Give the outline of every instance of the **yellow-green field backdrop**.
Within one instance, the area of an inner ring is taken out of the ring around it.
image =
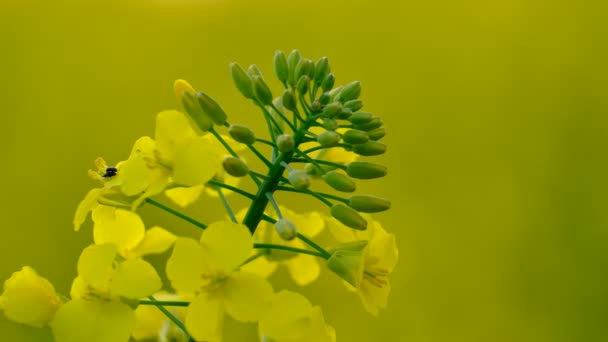
[[[590,1],[465,0],[461,1],[378,0],[374,1],[116,0],[3,0],[0,4],[0,161],[1,192],[0,279],[5,279],[25,264],[32,266],[68,294],[78,254],[92,239],[90,222],[78,234],[72,231],[71,220],[77,203],[94,183],[85,174],[99,154],[112,163],[127,157],[134,139],[152,133],[155,113],[176,106],[171,83],[184,77],[222,102],[233,122],[241,121],[261,130],[260,114],[238,94],[231,81],[227,63],[257,64],[269,75],[274,51],[297,48],[313,59],[328,55],[340,83],[361,79],[367,108],[385,118],[389,151],[381,160],[390,166],[389,176],[378,182],[361,183],[360,189],[392,199],[394,209],[379,216],[387,230],[396,234],[401,258],[392,278],[393,290],[388,307],[377,319],[366,314],[355,296],[344,291],[338,279],[327,274],[303,291],[313,303],[322,305],[329,323],[336,327],[339,341],[455,342],[460,341],[607,341],[608,335],[608,138],[607,5]],[[52,341],[49,331],[22,327],[0,318],[0,341]],[[150,207],[141,210],[145,220],[182,233],[199,233]],[[255,327],[229,323],[226,341],[254,341]],[[220,204],[207,200],[187,210],[193,215],[209,221]],[[281,272],[274,279],[277,288],[294,287]],[[323,208],[310,200],[313,209]]]

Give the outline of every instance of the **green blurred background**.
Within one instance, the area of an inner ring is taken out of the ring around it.
[[[258,113],[233,89],[227,63],[257,64],[269,75],[274,51],[298,48],[309,58],[329,57],[340,83],[360,79],[367,108],[385,118],[389,151],[381,160],[390,166],[390,177],[360,185],[361,190],[392,198],[394,210],[379,216],[387,229],[397,235],[401,258],[393,277],[393,290],[389,306],[377,319],[365,313],[357,299],[328,274],[304,290],[313,303],[323,305],[327,320],[337,328],[339,341],[608,341],[608,130],[607,5],[590,1],[387,1],[121,0],[3,1],[0,5],[0,96],[2,108],[0,176],[4,183],[1,201],[0,280],[25,265],[31,265],[67,294],[80,250],[92,240],[89,222],[79,234],[72,231],[71,222],[76,204],[93,184],[85,174],[99,154],[112,162],[126,158],[135,138],[152,133],[156,112],[175,107],[171,84],[175,78],[186,78],[221,101],[233,119],[260,128]],[[49,331],[26,328],[0,319],[2,341],[51,341]],[[152,208],[142,209],[146,222],[157,223],[182,233],[197,233]],[[253,340],[254,327],[228,323],[227,341]],[[188,212],[204,219],[220,206],[208,200]],[[282,273],[276,277],[278,287],[293,287]]]

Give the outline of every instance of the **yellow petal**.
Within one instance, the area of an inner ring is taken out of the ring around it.
[[[53,333],[57,342],[128,342],[131,332],[135,324],[135,317],[133,312],[127,305],[117,302],[95,301],[87,301],[79,299],[75,299],[62,306],[58,311],[52,325]]]
[[[167,197],[182,208],[188,206],[193,203],[199,198],[204,187],[205,186],[201,184],[190,187],[178,187],[166,190],[165,193]]]
[[[234,152],[238,153],[242,152],[247,149],[247,145],[238,142],[233,139],[228,135],[220,134],[224,140],[232,149]],[[209,143],[214,145],[218,151],[222,151],[222,154],[227,154],[228,152],[213,134],[209,133],[203,136]]]
[[[204,293],[194,299],[189,306],[186,313],[185,325],[192,337],[199,341],[214,342],[218,342],[222,340],[222,335],[224,316],[224,311],[221,296],[217,295],[211,295]]]
[[[244,272],[235,272],[226,280],[223,288],[224,304],[226,312],[235,319],[244,322],[258,321],[261,312],[265,311],[269,304],[273,291],[269,282],[255,274]]]
[[[368,258],[371,257],[375,259],[376,266],[380,267],[389,271],[390,273],[393,269],[398,259],[398,251],[394,234],[389,234],[382,230],[380,231],[376,231],[373,237],[369,242],[366,251]]]
[[[163,111],[157,115],[155,137],[157,148],[163,160],[172,161],[174,160],[176,151],[195,135],[186,116],[180,112],[172,110],[173,111]]]
[[[145,340],[157,338],[162,331],[167,330],[165,326],[171,323],[169,320],[156,306],[150,305],[140,305],[135,309],[136,323],[135,327],[133,330],[132,335],[135,340]],[[177,301],[184,300],[180,296],[162,292],[154,294],[154,298],[159,301]],[[175,316],[182,321],[185,316],[186,307],[167,307],[174,316]],[[183,333],[178,333],[178,335],[183,335]]]
[[[299,231],[305,235],[311,237],[315,237],[323,230],[325,226],[325,222],[322,217],[318,212],[312,212],[304,214],[298,214],[286,208],[280,207],[281,211],[284,217],[291,219]]]
[[[282,291],[274,295],[267,310],[263,314],[259,322],[259,330],[261,335],[268,336],[271,340],[282,341],[300,341],[301,336],[306,336],[310,327],[310,319],[312,311],[312,306],[308,300],[301,294],[289,291]]]
[[[85,280],[82,277],[78,276],[73,280],[72,285],[70,291],[70,295],[72,299],[85,299],[85,298],[89,293],[89,286]]]
[[[307,341],[324,342],[336,342],[336,336],[334,328],[326,324],[325,320],[323,316],[321,308],[319,306],[315,306],[312,310],[310,336]]]
[[[114,294],[132,299],[136,299],[149,296],[160,289],[162,285],[160,278],[152,265],[142,259],[131,259],[120,263],[114,272],[112,277],[111,290]]]
[[[178,149],[175,155],[173,169],[173,179],[176,184],[188,186],[201,185],[212,179],[219,169],[221,161],[219,152],[213,146],[209,144],[201,137],[196,137],[189,140],[185,145]]]
[[[125,256],[129,250],[133,249],[143,240],[145,233],[145,226],[139,215],[131,211],[100,206],[95,209],[93,218],[95,223],[94,228],[94,240],[96,244],[112,243],[117,247],[120,254]]]
[[[231,176],[221,169],[219,172],[220,176],[218,177],[216,174],[216,178],[219,178],[225,184],[233,186],[238,188],[241,178]],[[219,198],[218,192],[216,187],[212,185],[206,185],[205,188],[205,193],[209,196],[215,198]],[[222,191],[224,195],[230,195],[234,191],[223,188],[222,187]]]
[[[121,165],[118,176],[121,179],[120,186],[121,191],[127,196],[134,196],[143,192],[149,186],[152,170],[148,167],[148,163],[141,154],[133,157]]]
[[[25,266],[20,271],[13,273],[11,277],[4,282],[4,292],[0,297],[5,316],[11,321],[36,327],[42,327],[48,324],[53,318],[57,309],[61,306],[61,301],[57,295],[53,286],[48,280],[40,276],[31,267]]]
[[[364,280],[358,290],[359,296],[365,309],[371,314],[377,316],[380,308],[384,309],[387,305],[388,301],[388,297],[390,293],[391,287],[389,283],[381,287],[376,286]]]
[[[178,238],[175,243],[173,252],[167,263],[166,271],[168,279],[170,280],[173,288],[179,291],[188,292],[192,293],[198,291],[202,283],[202,277],[205,271],[204,252],[200,244],[195,240],[187,238]]]
[[[113,270],[112,265],[117,253],[116,247],[111,244],[106,244],[102,245],[90,245],[83,250],[78,261],[78,275],[89,285],[99,290],[106,290],[109,284]]]
[[[319,277],[320,273],[320,267],[319,263],[316,258],[316,257],[308,255],[301,254],[297,254],[297,256],[293,258],[286,260],[285,263],[293,280],[300,286],[305,286],[313,282]]]
[[[216,269],[212,271],[228,274],[241,265],[247,258],[250,254],[253,246],[251,235],[247,227],[243,225],[227,221],[219,221],[208,226],[201,237],[201,243],[209,257],[209,264]]]
[[[162,228],[156,226],[146,231],[144,238],[141,242],[129,255],[130,257],[137,256],[141,256],[151,254],[159,254],[164,252],[168,250],[173,244],[176,241],[177,237],[173,234]]]
[[[88,215],[89,211],[92,211],[98,204],[98,200],[103,192],[104,188],[96,188],[89,191],[85,197],[79,204],[77,208],[73,222],[75,231],[78,231]]]
[[[263,278],[267,278],[274,273],[278,266],[278,262],[273,262],[269,260],[264,256],[263,256],[256,259],[241,267],[242,271],[253,273],[258,275]],[[257,252],[253,251],[255,252],[251,254],[255,254]]]

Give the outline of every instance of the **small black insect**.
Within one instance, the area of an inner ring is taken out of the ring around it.
[[[117,172],[118,171],[116,167],[110,166],[105,169],[105,172],[103,176],[101,177],[106,178],[110,178],[116,176]]]

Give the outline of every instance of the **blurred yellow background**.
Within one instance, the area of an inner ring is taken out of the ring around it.
[[[85,174],[99,154],[113,162],[126,158],[136,137],[153,134],[154,114],[176,106],[172,91],[172,80],[184,77],[222,102],[234,122],[244,122],[260,129],[259,114],[233,87],[227,64],[235,60],[246,66],[255,62],[270,76],[274,50],[299,48],[309,59],[328,56],[340,83],[361,79],[367,109],[383,117],[389,132],[385,139],[390,151],[380,159],[391,168],[387,178],[359,185],[362,190],[392,199],[394,209],[379,216],[387,230],[396,234],[401,254],[388,307],[377,319],[366,314],[355,296],[344,291],[339,281],[328,275],[302,291],[315,303],[323,306],[328,321],[337,329],[339,341],[608,341],[608,81],[606,27],[608,9],[605,4],[581,1],[470,0],[456,1],[366,1],[124,0],[3,1],[0,5],[0,99],[3,112],[0,137],[2,193],[1,199],[0,280],[27,264],[32,266],[68,294],[78,254],[92,239],[90,222],[78,234],[72,231],[71,220],[77,203],[94,183]],[[1,341],[51,341],[50,332],[19,326],[0,318]],[[144,207],[144,219],[182,233],[198,233],[163,213]],[[228,323],[226,341],[252,341],[256,327]],[[208,200],[207,205],[188,209],[191,214],[204,219],[220,206]],[[279,273],[275,287],[294,287]]]

